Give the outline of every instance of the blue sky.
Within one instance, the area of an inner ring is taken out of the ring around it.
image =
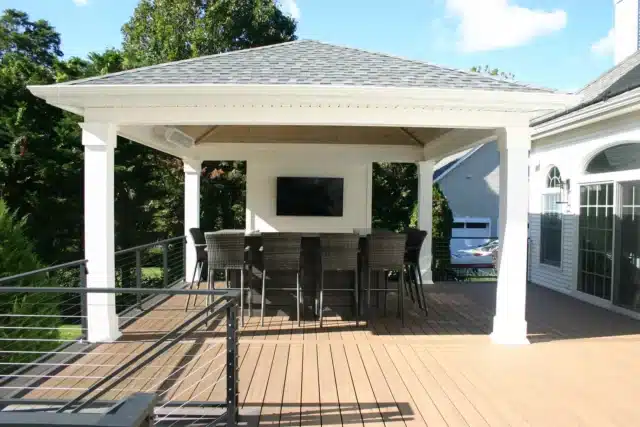
[[[610,32],[613,22],[613,0],[309,0],[279,0],[284,10],[298,19],[298,36],[377,51],[463,69],[485,64],[513,73],[519,81],[565,90],[577,90],[613,65]],[[33,19],[42,18],[51,22],[61,34],[65,56],[84,56],[91,51],[101,51],[108,47],[118,47],[121,42],[120,27],[129,19],[138,0],[0,0],[0,9],[15,8],[28,12]]]

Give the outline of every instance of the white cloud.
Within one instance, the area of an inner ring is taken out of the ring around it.
[[[88,0],[73,0],[74,4],[78,6],[86,6],[88,4]]]
[[[486,51],[523,45],[537,37],[549,34],[562,29],[566,26],[567,15],[564,10],[547,11],[527,8],[515,5],[512,0],[446,0],[446,9],[450,14],[459,19],[458,32],[458,38],[459,47],[464,51],[469,52]]]
[[[293,19],[298,20],[300,19],[300,14],[301,16],[300,10],[296,3],[296,0],[280,0],[280,4],[283,11],[285,13],[292,17]]]
[[[615,37],[614,28],[611,28],[607,34],[607,35],[597,41],[591,45],[591,50],[594,54],[604,56],[608,56],[613,54],[614,50]]]

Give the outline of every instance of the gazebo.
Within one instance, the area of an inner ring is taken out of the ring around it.
[[[114,240],[114,150],[118,135],[183,159],[185,180],[184,230],[200,226],[200,164],[206,160],[247,160],[246,195],[246,231],[343,232],[371,228],[372,170],[373,162],[416,162],[419,166],[419,227],[430,232],[432,223],[431,192],[434,163],[447,155],[497,138],[500,155],[500,255],[496,308],[491,339],[498,343],[512,344],[527,343],[525,318],[529,151],[531,144],[529,121],[535,116],[575,104],[577,96],[398,57],[307,40],[291,42],[163,64],[54,85],[29,87],[33,94],[58,107],[84,117],[82,140],[85,151],[85,256],[88,261],[89,287],[115,287]],[[275,180],[279,175],[340,177],[344,179],[344,215],[318,218],[277,216],[275,206]],[[118,339],[119,333],[113,295],[90,294],[89,340],[101,341]],[[431,242],[428,238],[422,251],[422,277],[431,281]],[[195,260],[195,250],[188,244],[187,271],[192,271]]]

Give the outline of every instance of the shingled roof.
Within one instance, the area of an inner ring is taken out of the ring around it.
[[[640,50],[636,52],[617,65],[613,67],[588,84],[582,89],[578,93],[582,98],[580,103],[568,109],[551,113],[533,120],[531,124],[534,126],[542,124],[577,111],[599,102],[603,102],[634,89],[640,87]]]
[[[130,70],[66,83],[66,85],[144,85],[167,84],[292,85],[314,85],[460,89],[471,89],[550,93],[554,90],[535,87],[480,74],[443,67],[419,61],[400,58],[386,54],[376,53],[309,40],[299,40],[291,42],[225,53]]]

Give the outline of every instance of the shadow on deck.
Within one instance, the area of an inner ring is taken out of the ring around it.
[[[528,289],[527,312],[530,340],[538,345],[513,347],[492,345],[488,339],[495,305],[495,283],[468,283],[440,283],[428,289],[429,316],[410,308],[404,327],[392,312],[396,305],[390,301],[388,317],[375,316],[371,325],[354,326],[356,322],[333,315],[321,329],[315,320],[306,320],[300,328],[290,316],[269,315],[261,327],[258,315],[249,318],[239,334],[239,400],[243,419],[253,425],[415,425],[419,426],[514,425],[639,425],[640,409],[629,392],[640,387],[640,376],[629,374],[637,371],[637,349],[640,342],[640,322],[579,301],[547,289],[532,285]],[[137,391],[155,392],[169,401],[219,402],[224,400],[224,325],[213,323],[172,348],[103,396],[115,400]],[[196,311],[193,307],[185,312],[185,297],[175,296],[130,324],[118,342],[98,345],[25,396],[44,399],[70,399],[148,347],[151,343]]]

